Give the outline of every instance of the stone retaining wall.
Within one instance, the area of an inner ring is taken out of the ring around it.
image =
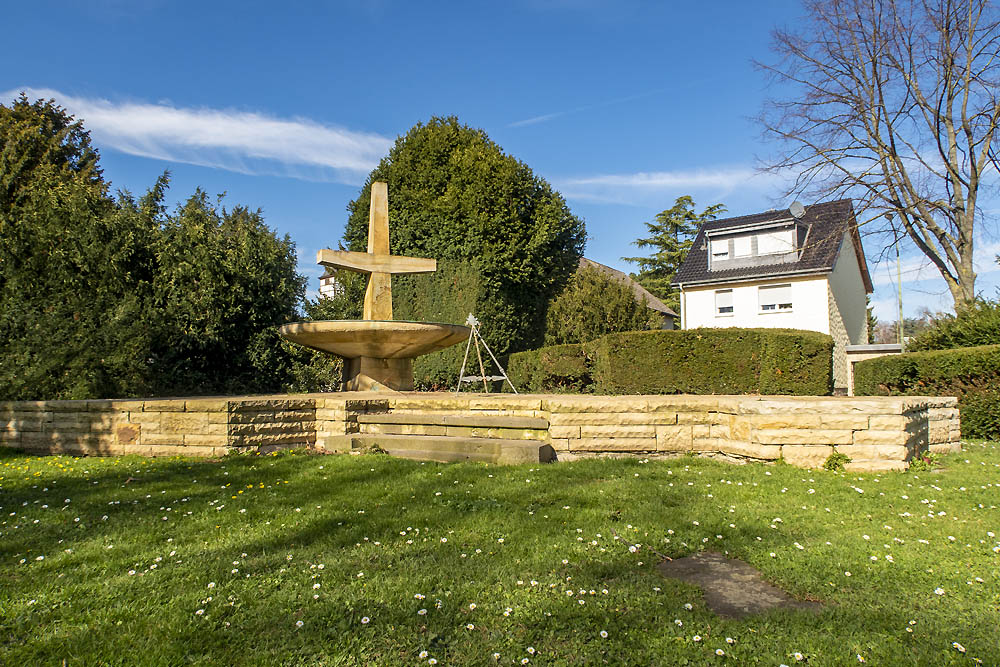
[[[835,451],[851,457],[849,469],[866,471],[904,469],[909,459],[923,451],[953,451],[959,448],[959,416],[955,398],[899,397],[649,396],[396,394],[354,393],[211,398],[21,402],[0,403],[0,445],[40,453],[219,456],[233,450],[263,450],[286,446],[312,446],[330,451],[343,451],[350,435],[360,433],[358,414],[422,414],[545,418],[550,427],[525,431],[525,437],[548,441],[562,460],[591,456],[673,456],[686,453],[735,459],[774,461],[780,459],[799,467],[818,467]]]

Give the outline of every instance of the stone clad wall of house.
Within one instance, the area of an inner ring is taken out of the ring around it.
[[[846,392],[850,382],[846,350],[846,346],[852,343],[832,288],[828,289],[829,323],[830,334],[834,341],[833,356],[833,372],[834,388],[836,392]]]
[[[847,345],[858,345],[867,343],[868,327],[866,294],[856,252],[849,235],[845,234],[837,261],[828,278],[828,288],[829,332],[834,340],[833,365],[834,388],[846,392],[849,386],[850,381],[846,349]]]
[[[959,450],[959,416],[955,398],[899,397],[624,396],[556,395],[483,395],[354,393],[218,398],[20,402],[0,403],[0,446],[44,454],[103,455],[139,454],[149,456],[218,456],[234,451],[269,451],[277,447],[299,446],[331,451],[353,451],[356,436],[387,431],[373,422],[372,415],[420,415],[424,421],[408,420],[407,432],[475,437],[495,437],[539,440],[551,445],[560,460],[598,456],[673,456],[688,454],[742,461],[783,461],[803,468],[820,466],[835,451],[851,457],[850,470],[863,471],[906,469],[908,460],[922,451],[946,452]],[[533,418],[532,426],[448,426],[447,415],[492,417]]]

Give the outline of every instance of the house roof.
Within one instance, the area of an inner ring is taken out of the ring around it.
[[[631,289],[637,301],[641,302],[644,298],[648,307],[666,315],[676,318],[678,314],[625,273],[581,256],[578,269],[592,268],[625,285]]]
[[[867,293],[873,292],[873,288],[866,264],[851,199],[809,205],[800,219],[796,219],[788,209],[775,210],[754,214],[705,222],[699,230],[687,258],[675,275],[672,285],[714,284],[766,278],[828,273],[832,271],[840,252],[844,235],[848,233],[859,261],[859,266]],[[709,270],[707,236],[726,231],[736,231],[742,228],[781,223],[797,223],[806,227],[806,235],[797,260],[774,263]]]

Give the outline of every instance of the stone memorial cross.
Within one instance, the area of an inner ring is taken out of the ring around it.
[[[336,269],[342,269],[370,275],[363,305],[363,320],[393,320],[392,311],[391,276],[397,274],[431,273],[436,271],[436,259],[390,255],[389,240],[387,182],[373,182],[371,188],[371,199],[369,220],[368,249],[366,253],[323,249],[317,253],[317,262],[321,265]]]

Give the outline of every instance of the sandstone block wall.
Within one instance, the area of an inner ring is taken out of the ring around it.
[[[893,397],[655,396],[392,394],[353,393],[245,397],[0,403],[0,445],[34,452],[109,455],[125,454],[217,456],[235,450],[265,451],[281,446],[308,446],[335,452],[350,451],[352,434],[431,435],[536,440],[550,443],[561,460],[590,456],[674,456],[687,453],[737,460],[783,461],[801,467],[819,467],[835,451],[851,457],[848,469],[871,471],[904,469],[911,458],[924,451],[945,452],[959,449],[959,416],[955,398]],[[448,417],[512,418],[510,427],[493,423],[488,427],[449,424]],[[381,424],[360,415],[425,415],[415,423]],[[514,419],[526,417],[547,420],[548,428],[519,426]]]

